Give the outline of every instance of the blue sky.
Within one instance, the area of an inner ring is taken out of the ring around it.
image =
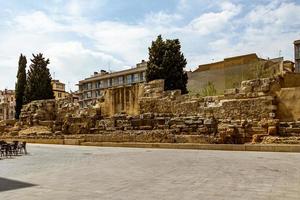
[[[76,89],[75,84],[80,80],[101,69],[116,71],[127,68],[148,57],[148,47],[157,35],[161,34],[165,38],[179,38],[182,45],[182,50],[188,62],[187,69],[194,69],[200,64],[221,60],[225,57],[250,53],[256,53],[263,58],[283,56],[287,59],[293,60],[293,41],[300,38],[300,0],[253,0],[249,1],[239,0],[218,1],[204,0],[91,0],[49,0],[45,1],[29,0],[11,0],[9,1],[0,1],[0,89],[9,88],[14,88],[19,53],[25,54],[29,60],[32,54],[42,52],[50,61],[50,70],[52,75],[66,83],[68,89]]]

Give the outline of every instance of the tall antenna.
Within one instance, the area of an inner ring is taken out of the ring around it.
[[[110,72],[111,74],[110,65],[110,60],[108,63],[108,72]]]
[[[279,51],[279,57],[281,57],[281,55],[282,51],[280,49]]]
[[[68,89],[71,93],[70,85],[70,82],[68,80]]]

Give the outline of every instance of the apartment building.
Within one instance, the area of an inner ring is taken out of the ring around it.
[[[100,72],[96,72],[90,77],[83,80],[79,81],[79,103],[82,108],[95,104],[99,98],[103,97],[105,90],[109,89],[126,87],[130,87],[138,83],[145,82],[145,73],[147,65],[147,62],[143,61],[137,64],[134,68],[124,70],[115,72],[108,72],[102,69]]]
[[[69,93],[65,91],[65,84],[61,82],[58,80],[52,80],[51,82],[53,91],[55,98],[55,99],[59,99],[66,98],[69,94]]]
[[[294,50],[295,64],[295,68],[296,72],[300,72],[300,40],[296,40],[295,42],[294,40]]]
[[[10,90],[4,89],[6,90],[0,91],[0,120],[7,120],[14,119],[15,117],[15,92],[14,90]]]

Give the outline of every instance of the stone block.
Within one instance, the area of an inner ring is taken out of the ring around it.
[[[140,126],[140,128],[138,129],[143,130],[152,130],[154,128],[151,126]]]
[[[176,125],[176,128],[183,129],[188,128],[186,125]]]
[[[143,132],[138,132],[137,134],[136,132],[135,142],[142,142],[140,143],[144,142],[146,143],[154,141],[152,139],[152,135],[151,133]]]
[[[116,131],[116,127],[106,127],[106,131]]]
[[[154,118],[154,114],[152,113],[145,113],[141,114],[141,117],[139,118],[144,119],[153,119]]]
[[[203,134],[208,134],[208,128],[206,127],[201,127],[203,128],[198,128],[197,131],[198,133]]]
[[[252,93],[253,89],[254,88],[250,85],[246,85],[242,87],[241,88],[241,93]]]
[[[158,125],[157,124],[156,129],[169,129],[171,127],[168,125]]]
[[[175,142],[178,143],[196,143],[207,144],[210,142],[202,135],[175,135]]]
[[[193,132],[193,128],[187,127],[183,127],[185,128],[181,128],[181,132],[189,133]]]
[[[123,140],[123,142],[135,142],[135,134],[125,133],[122,134]]]
[[[269,126],[268,129],[268,135],[277,135],[278,133],[277,127],[275,126]]]
[[[128,127],[124,127],[125,132],[127,130],[133,130],[133,127],[129,126]]]
[[[54,121],[39,121],[39,123],[41,126],[45,126],[52,127],[54,123]]]
[[[224,91],[224,95],[227,96],[233,96],[237,94],[238,93],[238,89],[234,88],[232,89],[227,89]]]

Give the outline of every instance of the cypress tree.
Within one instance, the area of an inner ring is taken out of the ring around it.
[[[15,99],[16,103],[15,110],[15,118],[18,120],[21,112],[22,106],[24,103],[24,96],[26,85],[26,67],[27,61],[26,57],[21,54],[19,58],[18,68],[17,77],[17,81],[15,87]]]
[[[180,41],[177,39],[164,41],[160,34],[154,42],[153,40],[151,47],[149,47],[149,61],[147,65],[146,78],[147,82],[157,79],[165,79],[165,90],[169,90],[180,89],[182,94],[186,94],[188,92],[186,86],[188,78],[187,73],[183,70],[186,66],[187,62],[182,52],[181,53],[181,48]]]
[[[40,53],[36,55],[33,54],[33,59],[31,59],[31,64],[28,73],[27,78],[26,93],[25,91],[26,97],[26,102],[30,102],[35,100],[54,99],[54,94],[52,89],[51,80],[52,80],[51,75],[47,66],[50,62],[49,59],[46,59],[42,56],[44,55]]]

